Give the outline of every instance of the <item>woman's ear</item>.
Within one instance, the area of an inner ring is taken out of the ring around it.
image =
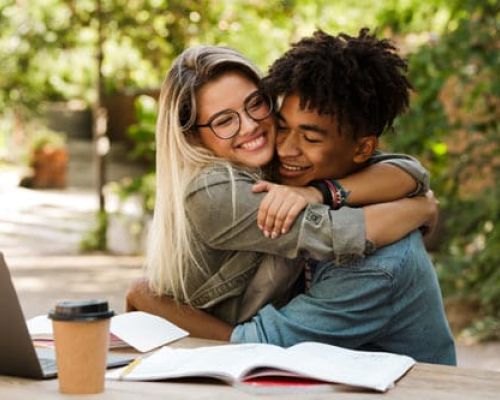
[[[378,146],[378,138],[374,135],[372,136],[365,136],[357,139],[357,143],[353,159],[354,163],[361,164],[367,161],[371,157]]]

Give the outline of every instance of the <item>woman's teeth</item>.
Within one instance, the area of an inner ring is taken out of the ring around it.
[[[264,143],[264,136],[259,136],[259,137],[251,141],[241,144],[240,147],[246,150],[253,150],[263,145]]]

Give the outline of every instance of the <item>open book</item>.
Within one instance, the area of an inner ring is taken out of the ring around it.
[[[146,352],[166,344],[182,338],[188,336],[188,332],[182,329],[162,318],[143,312],[137,311],[118,315],[111,318],[110,329],[110,348],[114,348],[130,346],[141,352]],[[40,315],[27,321],[28,330],[33,340],[39,344],[46,342],[52,343],[53,339],[52,322],[47,315]]]
[[[207,377],[216,378],[235,385],[241,385],[248,380],[255,381],[256,377],[282,376],[307,378],[330,383],[336,383],[366,388],[385,392],[409,369],[415,364],[415,360],[407,356],[388,353],[355,351],[313,342],[305,342],[285,349],[277,346],[266,344],[240,344],[190,349],[175,349],[163,347],[147,358],[137,359],[126,367],[108,372],[106,378],[113,380],[161,380],[171,378],[194,377]]]

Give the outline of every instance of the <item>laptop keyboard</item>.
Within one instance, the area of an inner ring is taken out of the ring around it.
[[[53,359],[43,358],[39,358],[39,361],[43,371],[49,370],[51,371],[56,369],[56,361]]]
[[[57,368],[54,349],[50,348],[36,348],[35,350],[41,366],[43,372],[45,376],[54,376],[57,372]],[[117,367],[125,365],[132,361],[133,357],[112,354],[108,354],[107,361],[107,367]]]
[[[57,368],[54,349],[48,348],[35,348],[36,353],[42,370],[45,376],[51,376],[57,374]]]

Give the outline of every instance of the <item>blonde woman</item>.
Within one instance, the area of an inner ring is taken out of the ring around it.
[[[175,316],[162,314],[163,301],[189,304],[186,310],[202,309],[230,324],[248,320],[264,304],[275,301],[286,293],[301,270],[301,262],[282,262],[307,256],[316,259],[340,260],[345,257],[362,256],[379,247],[397,240],[426,222],[435,211],[434,202],[423,197],[402,199],[394,202],[360,208],[344,207],[334,212],[328,205],[306,203],[321,200],[321,193],[315,188],[296,188],[287,212],[298,217],[286,234],[264,235],[255,222],[260,204],[266,193],[252,193],[252,186],[262,177],[272,177],[269,166],[275,151],[275,122],[271,100],[260,89],[260,73],[251,62],[234,50],[222,47],[200,46],[185,50],[173,64],[162,87],[157,133],[157,194],[146,264],[146,280],[135,285],[127,296],[128,310],[141,309],[164,316],[182,324],[185,314]],[[343,186],[351,192],[349,201],[359,205],[365,202],[386,202],[399,198],[423,185],[425,177],[417,163],[403,158],[402,164],[413,164],[414,177],[387,163],[368,166],[351,181],[347,178],[341,181]],[[206,325],[186,327],[195,335],[206,336],[210,327]],[[416,184],[415,177],[422,177]]]

